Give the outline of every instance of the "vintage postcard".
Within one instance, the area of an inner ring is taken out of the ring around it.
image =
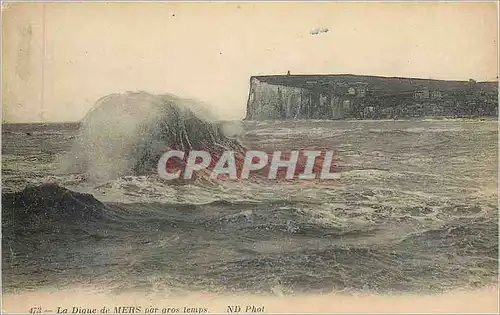
[[[2,2],[2,124],[1,129],[2,313],[61,314],[128,314],[405,313],[498,313],[498,2]]]

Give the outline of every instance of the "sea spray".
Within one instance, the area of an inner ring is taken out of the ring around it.
[[[192,100],[180,98],[170,94],[155,95],[144,92],[129,92],[122,94],[112,94],[98,100],[95,106],[84,118],[78,135],[74,142],[71,150],[64,160],[62,167],[67,171],[75,173],[84,173],[88,180],[109,180],[128,175],[136,175],[151,174],[156,172],[158,161],[163,153],[169,150],[204,150],[216,154],[225,150],[244,151],[243,146],[237,141],[225,135],[220,124],[216,123],[215,119],[202,103]]]

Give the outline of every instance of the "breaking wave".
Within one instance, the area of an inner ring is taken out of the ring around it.
[[[171,94],[155,95],[144,92],[130,92],[122,94],[111,94],[98,100],[95,107],[84,117],[79,133],[68,156],[64,158],[62,166],[65,172],[76,173],[84,173],[89,180],[108,180],[128,175],[140,175],[156,172],[158,161],[162,154],[168,150],[204,150],[216,154],[226,150],[241,152],[245,149],[238,141],[225,135],[222,125],[217,123],[214,118],[202,103],[192,100],[179,98]]]

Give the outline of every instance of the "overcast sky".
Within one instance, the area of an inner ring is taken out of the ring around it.
[[[84,3],[8,4],[3,7],[3,122],[38,121],[73,121],[81,119],[97,99],[109,93],[140,90],[156,93],[168,92],[187,97],[194,97],[210,104],[212,111],[222,119],[239,119],[245,116],[250,75],[285,74],[289,70],[294,74],[343,73],[447,79],[497,80],[497,7],[496,3],[275,3],[256,3],[205,3]],[[45,31],[42,25],[45,5]]]

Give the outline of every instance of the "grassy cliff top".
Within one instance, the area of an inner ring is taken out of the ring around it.
[[[251,76],[251,82],[254,79],[271,84],[285,86],[304,88],[308,88],[307,82],[321,86],[326,86],[334,84],[361,85],[365,85],[370,91],[383,91],[386,93],[393,93],[412,92],[427,87],[431,90],[438,90],[442,92],[453,92],[462,91],[471,88],[483,90],[487,92],[496,92],[498,87],[498,82],[485,82],[463,81],[443,80],[414,78],[392,77],[369,76],[365,75],[341,74],[315,74],[311,75],[275,75]]]

